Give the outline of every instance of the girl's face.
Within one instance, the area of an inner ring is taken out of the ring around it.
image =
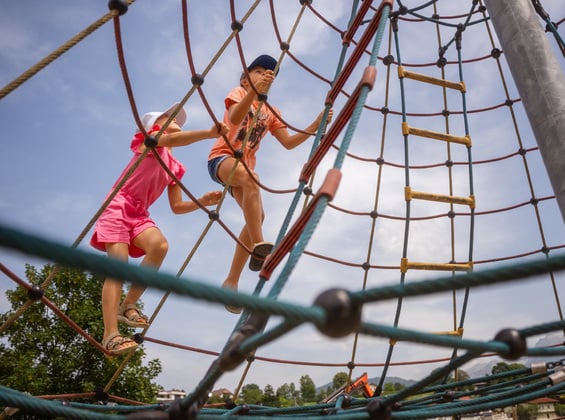
[[[249,78],[253,84],[253,85],[257,87],[259,83],[262,79],[262,77],[266,72],[271,71],[259,66],[254,68],[248,72],[249,76]],[[244,77],[241,82],[242,87],[246,89],[250,88],[250,85],[248,79]],[[274,80],[274,75],[273,78]]]
[[[178,124],[176,119],[173,119],[168,126],[166,130],[168,133],[181,131],[181,127]],[[155,124],[160,125],[158,126],[163,126],[168,119],[170,117],[166,115],[163,115],[156,120]]]

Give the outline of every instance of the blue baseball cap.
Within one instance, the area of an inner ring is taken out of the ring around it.
[[[276,67],[277,63],[276,59],[275,59],[269,55],[265,54],[259,56],[253,60],[251,64],[247,67],[247,70],[250,71],[254,68],[256,67],[260,67],[265,68],[265,69],[274,71]]]

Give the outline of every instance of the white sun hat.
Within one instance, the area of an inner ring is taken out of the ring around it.
[[[162,112],[150,112],[143,115],[141,119],[141,122],[145,130],[145,131],[149,131],[160,117],[164,115],[170,116],[179,106],[180,103],[177,102],[169,107],[168,109]],[[177,124],[181,127],[185,124],[187,116],[185,110],[181,107],[175,117]]]

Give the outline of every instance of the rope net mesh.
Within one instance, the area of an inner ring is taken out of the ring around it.
[[[203,2],[178,2],[175,22],[159,22],[161,13],[144,1],[109,1],[110,11],[99,10],[79,33],[10,81],[0,90],[0,108],[9,108],[50,78],[50,68],[72,68],[82,51],[90,54],[92,42],[103,40],[106,49],[92,52],[95,61],[109,56],[108,85],[122,89],[106,93],[119,106],[120,118],[85,122],[84,138],[66,128],[62,110],[56,120],[43,114],[45,130],[59,134],[51,141],[62,146],[57,163],[75,175],[76,187],[56,169],[46,178],[53,195],[95,188],[87,173],[101,170],[93,163],[118,149],[123,162],[128,148],[115,139],[128,138],[134,125],[140,127],[140,103],[154,104],[150,96],[168,92],[189,111],[189,129],[213,125],[223,114],[223,98],[255,55],[268,51],[277,58],[280,72],[263,106],[279,106],[288,129],[300,131],[320,111],[334,110],[333,122],[320,128],[304,145],[283,155],[281,147],[268,137],[263,140],[256,168],[266,210],[265,235],[276,239],[274,252],[257,275],[243,274],[239,294],[220,288],[241,226],[242,215],[227,191],[216,209],[202,208],[186,219],[170,218],[158,202],[152,215],[169,239],[171,253],[160,273],[104,258],[81,245],[108,202],[102,190],[97,202],[86,209],[59,209],[56,215],[77,228],[60,242],[36,220],[0,212],[0,243],[9,253],[0,267],[6,281],[31,290],[16,268],[12,249],[38,259],[150,286],[143,298],[146,309],[154,309],[150,327],[139,335],[146,353],[155,356],[175,352],[167,369],[183,371],[178,363],[201,376],[187,384],[189,396],[170,405],[143,405],[118,399],[118,405],[59,404],[52,401],[73,396],[29,396],[0,384],[0,405],[30,413],[77,418],[129,417],[140,418],[286,417],[337,414],[351,418],[428,418],[457,416],[509,406],[562,393],[563,319],[560,299],[565,261],[563,221],[535,139],[483,2],[362,1],[326,5],[321,2],[232,2],[220,5]],[[380,379],[369,398],[353,398],[347,391],[319,404],[282,409],[231,404],[207,406],[208,393],[219,384],[232,383],[236,397],[245,383],[253,383],[266,368],[273,378],[292,370],[328,380],[338,371],[348,371],[349,385],[364,372]],[[444,379],[484,357],[537,360],[526,368],[509,374],[444,383]],[[201,142],[174,154],[192,170],[179,184],[191,199],[210,188],[204,164],[211,143]],[[563,67],[563,44],[558,27],[565,14],[549,17],[539,2],[531,3],[540,25]],[[380,395],[387,378],[406,375],[414,372],[420,379],[397,394]],[[40,302],[103,353],[100,343],[43,296]],[[188,335],[166,326],[169,319],[178,319],[178,307],[200,322]],[[15,187],[25,189],[30,181],[5,156],[4,167]],[[4,336],[32,303],[31,299],[5,318],[0,330]],[[41,152],[36,139],[27,139],[15,136],[34,164]],[[162,32],[153,38],[140,35],[147,14]],[[130,359],[126,356],[104,388],[108,393]],[[89,98],[78,94],[72,99],[91,108],[106,97]],[[120,162],[111,174],[101,173],[95,184],[111,185]],[[183,86],[170,86],[166,74],[182,73]],[[245,308],[237,319],[223,309],[226,303]],[[549,346],[534,347],[540,337],[550,334],[554,340]],[[66,136],[89,145],[66,149]],[[95,85],[96,68],[90,68],[85,78]],[[197,341],[198,331],[210,332],[215,337]],[[76,394],[97,399],[89,389]],[[36,291],[47,287],[56,270]],[[156,86],[144,87],[147,75]],[[60,92],[50,92],[56,103]]]

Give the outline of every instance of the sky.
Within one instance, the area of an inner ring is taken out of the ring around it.
[[[5,146],[0,158],[0,223],[71,246],[97,211],[130,157],[129,143],[136,127],[117,56],[114,29],[111,20],[0,100],[0,118]],[[380,216],[371,236],[372,219],[356,214],[371,212],[377,203],[378,214],[405,217],[405,172],[397,166],[383,165],[381,176],[374,161],[381,152],[387,162],[403,165],[405,155],[400,116],[390,113],[386,121],[378,110],[385,105],[400,112],[403,100],[395,67],[390,71],[379,59],[376,80],[351,141],[349,152],[366,160],[347,157],[343,163],[341,184],[331,204],[350,212],[327,208],[306,249],[327,259],[303,255],[279,298],[283,301],[309,306],[322,291],[335,287],[362,290],[365,272],[358,267],[330,261],[339,259],[356,265],[366,261],[370,244],[372,266],[398,267],[403,253],[405,222]],[[514,104],[513,113],[505,106],[467,116],[474,162],[492,161],[473,165],[473,187],[477,205],[472,249],[477,271],[499,265],[495,260],[541,249],[544,240],[549,247],[565,244],[563,220],[555,200],[540,201],[537,212],[529,205],[496,214],[488,211],[513,206],[531,200],[529,180],[537,198],[554,195],[540,156],[536,151],[502,160],[495,159],[516,153],[520,141],[527,150],[536,144],[521,103]],[[279,108],[290,127],[304,128],[321,112],[342,51],[342,40],[335,28],[346,28],[352,2],[325,0],[312,3],[321,18],[307,8],[293,31],[300,9],[300,2],[275,2],[276,26],[283,40],[289,40],[291,56],[283,56],[278,77],[269,92],[269,102]],[[181,1],[153,2],[137,0],[120,19],[121,38],[129,77],[138,113],[163,110],[184,97],[192,86],[183,34]],[[107,2],[75,2],[68,0],[0,1],[0,87],[7,84],[107,13]],[[465,338],[489,340],[502,328],[529,326],[559,319],[554,294],[562,297],[565,278],[557,272],[555,292],[547,275],[519,283],[471,290],[465,325]],[[231,34],[228,2],[215,1],[188,1],[189,33],[196,70],[201,73],[213,62],[201,88],[217,119],[222,117],[224,96],[238,83],[242,67],[234,39],[216,56]],[[239,318],[220,306],[170,294],[147,334],[150,338],[220,352]],[[354,338],[329,339],[308,324],[257,350],[257,357],[316,363],[383,363],[389,346],[386,338],[360,337],[353,357]],[[495,59],[476,61],[470,59],[486,56],[497,42],[493,27],[480,23],[468,27],[463,35],[464,74],[467,110],[494,107],[509,98],[519,98],[503,56],[499,70]],[[469,259],[469,217],[455,217],[453,235],[445,218],[411,222],[406,253],[412,261],[449,261],[453,252],[457,261]],[[176,275],[209,221],[204,212],[172,215],[165,194],[149,211],[169,242],[169,252],[161,270]],[[288,152],[269,135],[263,140],[256,169],[264,185],[277,192],[297,188],[299,174],[312,148],[312,139]],[[191,390],[203,376],[215,357],[145,342],[147,359],[160,358],[164,370],[157,380],[163,387]],[[217,223],[208,232],[181,277],[219,286],[227,273],[235,243]],[[404,300],[398,326],[429,332],[453,329],[453,295],[445,293]],[[262,1],[253,10],[239,35],[246,62],[265,52],[279,58],[281,52],[268,2]],[[255,361],[245,382],[277,387],[307,374],[321,386],[346,367],[306,366]],[[437,61],[437,32],[433,24],[404,20],[400,22],[398,49],[406,66]],[[208,177],[206,162],[212,139],[174,150],[174,154],[188,169],[182,183],[196,196],[219,188]],[[405,107],[411,113],[437,113],[444,108],[441,88],[406,81]],[[265,238],[275,241],[294,194],[263,192]],[[414,190],[447,194],[449,185],[446,167],[410,170],[410,184]],[[410,164],[427,165],[447,160],[445,144],[419,138],[410,144]],[[392,361],[403,362],[449,357],[450,350],[399,342]],[[185,129],[208,129],[213,123],[198,94],[191,95],[185,105],[188,117]],[[396,301],[365,305],[363,320],[390,325],[394,323]],[[26,263],[40,266],[47,262],[2,248],[0,261],[22,278]],[[366,288],[399,283],[399,269],[375,268],[368,271]],[[392,366],[387,375],[418,380],[439,364]],[[233,232],[240,232],[243,218],[235,202],[229,198],[222,204],[220,216]],[[470,194],[468,166],[453,167],[453,187],[461,196]],[[440,1],[436,2],[440,16],[460,16],[468,12],[468,2]],[[414,202],[410,214],[415,218],[447,212],[445,204]],[[445,132],[443,117],[411,117],[411,125]],[[235,389],[243,372],[244,364],[218,380],[217,388]],[[312,184],[316,192],[337,153],[332,149],[321,163]],[[541,0],[554,22],[565,17],[563,0]],[[351,93],[370,57],[365,54],[343,89]],[[149,315],[162,299],[161,291],[148,290],[142,299]],[[252,293],[258,274],[245,270],[240,281],[240,292]],[[0,312],[9,310],[4,292],[15,287],[13,281],[0,275]],[[397,47],[386,30],[378,56],[397,55]],[[449,130],[462,135],[466,126],[461,115],[450,115]],[[409,270],[406,281],[440,277],[442,273]],[[460,93],[446,93],[450,110],[462,110]],[[454,146],[450,151],[452,161],[467,161],[467,149]],[[254,2],[237,0],[235,10],[240,21]],[[358,367],[354,372],[380,376],[382,367]],[[439,29],[443,45],[454,37],[452,26]],[[411,67],[411,71],[439,76],[438,67]],[[459,80],[457,65],[447,65],[446,79]],[[336,100],[333,111],[337,117],[347,98],[342,94]],[[91,230],[78,247],[96,253],[88,244]],[[445,54],[450,62],[457,58],[453,44]],[[411,8],[424,2],[412,0],[402,3]],[[457,317],[461,309],[461,296],[456,293]],[[557,51],[555,40],[547,34],[547,42]],[[557,56],[561,68],[565,68],[563,56]],[[419,13],[432,16],[430,7]]]

